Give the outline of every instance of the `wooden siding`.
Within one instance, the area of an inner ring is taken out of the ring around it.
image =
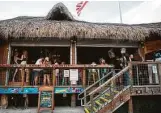
[[[8,44],[2,44],[4,45],[0,45],[0,64],[7,64],[8,52],[8,46],[9,48]],[[6,70],[0,70],[0,85],[4,85],[5,83],[6,74]]]

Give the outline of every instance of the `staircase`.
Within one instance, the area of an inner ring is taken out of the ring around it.
[[[115,74],[115,70],[110,72],[105,76],[88,87],[80,94],[78,98],[81,100],[81,105],[85,107],[84,108],[85,113],[112,113],[120,107],[130,99],[130,94],[131,84],[130,80],[129,65],[122,70]],[[105,82],[101,84],[100,83],[103,79]]]

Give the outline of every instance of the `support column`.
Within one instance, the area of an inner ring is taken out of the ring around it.
[[[145,61],[145,55],[144,48],[140,47],[138,49],[139,56],[140,56],[142,61]]]
[[[160,91],[161,91],[161,64],[159,62],[158,67],[158,75],[160,87]],[[160,92],[160,93],[161,93],[161,92]]]
[[[6,95],[1,95],[1,102],[0,100],[2,108],[5,109],[8,107],[8,96]]]
[[[11,60],[11,45],[9,43],[6,51],[7,53],[5,54],[9,55],[7,57],[7,64],[10,64]],[[10,70],[8,70],[7,69],[6,74],[5,86],[7,86],[9,81],[9,76]]]
[[[135,113],[133,111],[133,107],[132,96],[128,102],[128,113]]]
[[[72,39],[71,39],[70,53],[70,64],[77,64],[77,59],[76,56],[77,58],[77,54],[76,41]],[[71,97],[71,107],[75,107],[76,105],[76,94],[73,93]],[[72,84],[71,83],[71,85],[72,85]]]

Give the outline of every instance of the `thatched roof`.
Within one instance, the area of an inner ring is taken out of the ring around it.
[[[47,40],[55,38],[64,39],[69,39],[74,36],[76,36],[78,40],[79,39],[99,39],[111,40],[138,41],[142,41],[148,38],[151,38],[152,35],[155,35],[159,37],[161,36],[161,23],[144,24],[136,25],[115,24],[103,23],[94,23],[79,21],[75,20],[71,14],[68,10],[62,3],[57,3],[51,10],[47,15],[46,17],[19,17],[7,20],[0,21],[0,38],[7,39],[15,39],[32,40],[36,40],[47,39]]]

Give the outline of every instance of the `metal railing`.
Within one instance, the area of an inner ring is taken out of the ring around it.
[[[99,110],[104,107],[107,103],[110,103],[118,94],[119,96],[119,92],[120,92],[127,88],[131,87],[132,83],[131,85],[130,73],[129,71],[130,67],[128,66],[122,70],[112,77],[108,79],[108,80],[98,87],[89,93],[89,101],[85,106],[89,108],[92,113],[95,111]]]
[[[161,63],[159,62],[131,62],[132,68],[133,85],[137,86],[146,85],[159,85],[160,81],[159,80],[160,76],[159,78],[159,70],[161,70],[161,66],[160,68]]]
[[[96,82],[89,86],[82,92],[78,95],[78,99],[81,100],[81,106],[83,106],[87,104],[88,101],[89,103],[89,95],[90,91],[94,91],[93,90],[101,85],[110,78],[114,75],[114,70],[110,72],[100,79],[96,81]]]

